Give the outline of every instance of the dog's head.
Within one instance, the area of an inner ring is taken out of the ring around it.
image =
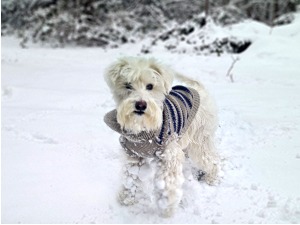
[[[108,68],[105,74],[105,79],[112,92],[117,105],[117,121],[125,130],[129,130],[135,133],[138,133],[142,131],[150,131],[159,129],[162,123],[162,111],[164,99],[171,89],[173,80],[173,71],[162,65],[152,58],[148,59],[144,58],[125,57],[118,60]]]

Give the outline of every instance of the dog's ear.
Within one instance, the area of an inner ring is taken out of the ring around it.
[[[170,69],[163,65],[157,62],[154,58],[149,58],[150,68],[154,70],[157,75],[160,76],[163,82],[163,85],[165,89],[166,94],[168,94],[171,90],[174,77],[174,72]]]
[[[106,69],[104,77],[106,82],[107,82],[108,86],[113,87],[115,86],[117,79],[119,76],[123,68],[127,65],[128,65],[128,62],[125,57],[123,58],[121,58],[116,62],[112,64]]]

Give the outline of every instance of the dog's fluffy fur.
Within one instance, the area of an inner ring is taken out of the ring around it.
[[[183,165],[185,158],[189,158],[192,162],[194,167],[204,172],[204,179],[209,184],[215,184],[217,176],[219,158],[215,151],[214,139],[214,135],[217,125],[217,118],[214,104],[202,84],[177,73],[166,66],[162,65],[152,58],[148,59],[143,58],[125,57],[120,59],[109,67],[105,74],[106,81],[112,92],[115,101],[117,105],[117,120],[121,127],[132,132],[138,133],[145,130],[148,131],[159,129],[162,123],[162,112],[164,97],[168,94],[172,87],[173,78],[177,78],[187,86],[196,89],[200,95],[200,106],[196,115],[192,123],[185,134],[178,140],[170,142],[162,154],[153,159],[133,158],[129,156],[126,157],[124,169],[124,180],[122,189],[119,195],[119,199],[122,204],[127,205],[137,203],[141,197],[145,187],[143,187],[146,177],[151,178],[144,173],[150,173],[149,166],[150,161],[155,163],[155,173],[152,181],[154,188],[154,195],[159,209],[162,216],[171,216],[174,212],[180,202],[182,195],[182,191],[181,187],[184,181],[183,172]],[[136,102],[143,100],[147,103],[147,107],[143,115],[134,114]],[[149,83],[153,85],[152,91],[146,88]]]

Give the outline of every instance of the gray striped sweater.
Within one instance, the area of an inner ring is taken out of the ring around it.
[[[137,134],[134,134],[121,128],[117,120],[117,110],[113,110],[106,114],[104,118],[105,123],[113,130],[121,134],[120,143],[126,152],[128,154],[133,157],[146,157],[151,158],[155,156],[157,152],[162,152],[170,141],[180,138],[186,131],[193,120],[198,110],[200,103],[200,97],[198,92],[195,89],[177,85],[173,87],[169,94],[166,97],[163,104],[163,120],[161,128],[158,130],[149,132],[143,131]]]

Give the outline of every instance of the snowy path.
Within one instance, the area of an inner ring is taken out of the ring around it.
[[[115,106],[108,89],[104,84],[102,76],[104,68],[118,56],[136,54],[139,50],[132,46],[106,51],[99,49],[56,49],[40,48],[20,49],[11,38],[2,38],[2,223],[295,223],[300,223],[300,95],[299,42],[300,34],[292,32],[300,27],[298,22],[295,26],[286,30],[275,29],[270,37],[265,35],[254,43],[247,52],[241,55],[233,71],[235,82],[231,84],[225,76],[232,60],[230,56],[215,57],[192,56],[159,52],[156,57],[180,71],[203,82],[215,98],[219,108],[220,125],[217,136],[218,149],[224,160],[224,178],[219,186],[212,187],[188,178],[184,184],[184,196],[181,207],[173,218],[165,219],[156,216],[153,204],[136,205],[128,208],[119,206],[115,197],[120,184],[119,173],[120,169],[118,136],[104,125],[102,119],[104,114]]]

